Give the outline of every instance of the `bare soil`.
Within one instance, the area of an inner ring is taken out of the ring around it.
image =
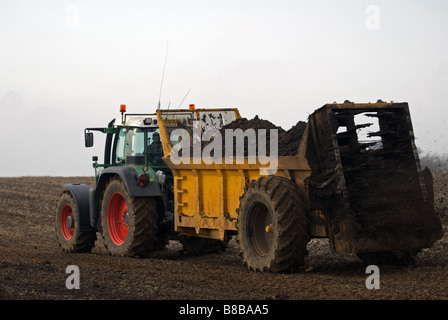
[[[336,299],[341,300],[367,299],[372,300],[402,300],[415,299],[448,300],[448,172],[434,173],[435,204],[444,224],[444,237],[432,247],[419,253],[417,261],[409,266],[381,266],[380,271],[380,290],[366,289],[366,280],[369,275],[362,263],[354,254],[331,253],[327,239],[313,239],[308,245],[309,254],[306,259],[306,272],[279,274],[249,272],[242,264],[235,241],[231,239],[229,248],[222,254],[190,255],[181,252],[182,246],[174,240],[162,251],[155,252],[151,257],[143,259],[110,256],[105,249],[100,234],[92,253],[72,254],[63,253],[56,240],[54,229],[54,218],[57,201],[62,189],[61,184],[68,182],[94,184],[93,177],[36,177],[0,178],[0,300],[114,299],[197,300],[211,299],[216,300],[240,299],[245,300],[295,300],[299,299],[316,300]],[[80,290],[66,289],[66,267],[74,264],[80,269]]]

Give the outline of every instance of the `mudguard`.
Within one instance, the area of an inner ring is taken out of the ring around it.
[[[130,196],[135,197],[163,197],[159,184],[151,181],[143,187],[138,186],[137,182],[138,180],[138,175],[135,169],[131,167],[109,167],[102,170],[102,171],[98,180],[97,187],[95,193],[96,197],[100,195],[104,190],[108,181],[115,176],[119,176],[123,182]]]
[[[77,221],[80,231],[96,231],[96,229],[90,225],[90,219],[89,196],[89,191],[90,187],[88,185],[76,183],[69,183],[61,185],[68,189],[71,193],[75,201],[76,206],[78,213],[79,221]]]
[[[90,197],[90,216],[89,214],[90,225],[95,227],[99,230],[101,229],[100,216],[100,208],[99,201],[110,179],[118,176],[123,182],[128,192],[131,197],[157,197],[164,198],[158,183],[150,181],[143,187],[138,186],[137,182],[138,180],[138,175],[134,168],[130,167],[108,167],[103,170],[99,176],[97,186],[87,191],[87,197]]]

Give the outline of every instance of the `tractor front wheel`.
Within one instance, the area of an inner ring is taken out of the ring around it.
[[[94,245],[96,238],[96,231],[80,231],[78,223],[79,219],[77,206],[73,197],[69,191],[64,191],[59,200],[56,211],[55,222],[55,228],[57,239],[64,252],[90,252]]]

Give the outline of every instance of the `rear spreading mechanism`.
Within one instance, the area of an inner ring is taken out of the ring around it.
[[[328,221],[331,243],[335,251],[356,253],[386,251],[418,250],[424,247],[430,247],[442,234],[440,220],[434,211],[432,185],[429,171],[422,172],[415,144],[408,103],[388,103],[358,104],[347,102],[343,104],[327,104],[310,116],[307,149],[306,155],[312,170],[309,180],[309,196],[311,208],[323,210]]]

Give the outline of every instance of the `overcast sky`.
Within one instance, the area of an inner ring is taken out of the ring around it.
[[[161,102],[163,107],[177,108],[187,92],[191,90],[182,106],[193,103],[199,108],[237,107],[247,119],[257,115],[287,129],[326,103],[337,101],[374,102],[378,99],[409,103],[418,147],[426,152],[447,153],[448,81],[448,1],[398,1],[323,0],[293,1],[278,0],[262,1],[208,1],[0,0],[0,157],[0,176],[47,175],[55,176],[92,175],[91,155],[103,156],[101,134],[95,134],[97,148],[84,149],[83,132],[84,127],[106,126],[109,121],[119,115],[119,104],[126,104],[129,113],[153,113],[157,106],[165,56],[168,42],[169,50]]]

